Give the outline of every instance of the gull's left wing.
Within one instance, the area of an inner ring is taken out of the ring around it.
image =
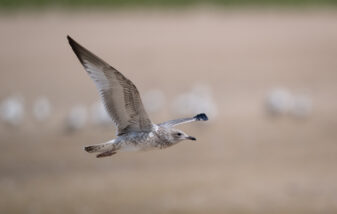
[[[68,36],[69,43],[81,63],[89,75],[94,81],[101,96],[106,109],[112,119],[117,127],[117,135],[121,135],[129,132],[150,131],[152,130],[152,124],[144,108],[138,91],[135,85],[118,71],[107,63],[95,55]]]
[[[207,121],[208,119],[207,115],[203,113],[199,114],[193,117],[187,118],[177,119],[168,121],[158,124],[160,126],[174,127],[174,126],[186,123],[197,121]]]

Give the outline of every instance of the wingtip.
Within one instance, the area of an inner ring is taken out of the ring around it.
[[[208,119],[207,115],[205,113],[201,113],[197,115],[194,117],[194,118],[199,121],[204,120],[202,121],[207,121]]]
[[[67,37],[66,37],[70,45],[74,44],[75,42],[75,41],[72,37],[71,38],[68,34]]]
[[[81,52],[83,52],[83,50],[87,50],[78,43],[71,37],[68,34],[67,37],[69,44],[77,57],[82,64],[83,64],[82,55],[81,57]]]

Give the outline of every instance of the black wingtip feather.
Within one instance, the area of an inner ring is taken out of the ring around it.
[[[76,44],[75,40],[73,39],[68,35],[67,34],[67,39],[69,43],[72,47]]]
[[[67,38],[70,45],[75,54],[82,64],[83,64],[83,62],[80,52],[87,49],[84,48],[68,35],[67,34]]]
[[[67,35],[67,39],[70,44],[77,44],[78,46],[78,44],[71,36]]]
[[[67,38],[70,45],[73,51],[83,66],[85,67],[84,64],[84,60],[90,61],[92,63],[96,65],[103,66],[109,66],[109,64],[105,62],[97,56],[81,45],[68,35],[67,34]]]
[[[204,120],[202,121],[207,121],[208,119],[207,115],[205,113],[201,113],[201,114],[196,115],[194,118],[199,121]]]

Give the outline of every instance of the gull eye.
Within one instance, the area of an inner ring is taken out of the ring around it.
[[[177,136],[181,136],[182,134],[181,133],[177,133]]]

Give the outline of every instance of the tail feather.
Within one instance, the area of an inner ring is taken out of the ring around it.
[[[84,149],[86,151],[89,153],[100,152],[113,151],[115,150],[115,146],[113,142],[114,141],[110,141],[110,142],[100,144],[85,146]]]
[[[102,146],[100,145],[92,145],[90,146],[86,146],[85,145],[84,150],[89,153],[99,152],[101,150]]]

